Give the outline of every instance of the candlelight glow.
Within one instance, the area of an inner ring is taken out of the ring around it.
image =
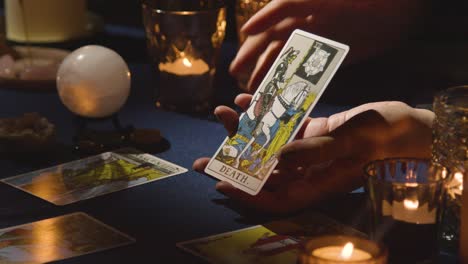
[[[341,252],[341,258],[344,259],[349,259],[352,255],[354,250],[354,246],[353,243],[349,242],[348,242],[343,248]]]
[[[185,58],[183,58],[183,61],[182,59],[184,65],[188,67],[192,67],[192,64],[189,59]]]
[[[417,179],[417,175],[415,171],[413,170],[409,170],[407,173],[406,177],[407,181],[415,181]]]
[[[61,257],[63,253],[61,250],[60,246],[63,241],[62,227],[60,226],[57,227],[53,224],[57,224],[57,220],[53,219],[48,219],[34,223],[34,227],[31,231],[31,245],[37,245],[30,247],[30,253],[35,262],[42,263],[48,262],[54,259]]]
[[[418,200],[414,200],[406,199],[402,202],[404,203],[404,207],[409,210],[414,210],[418,209],[419,205],[419,201]]]
[[[411,187],[418,187],[418,183],[414,182],[409,182],[404,184],[406,185],[404,186]]]
[[[461,172],[457,172],[454,174],[454,178],[457,183],[460,184],[458,187],[460,191],[463,191],[463,174]]]
[[[447,170],[444,168],[442,172],[442,177],[444,180],[447,176]]]

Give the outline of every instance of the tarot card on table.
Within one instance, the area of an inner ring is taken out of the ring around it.
[[[254,195],[259,192],[274,168],[278,162],[276,155],[280,148],[294,138],[304,121],[309,115],[315,105],[349,50],[348,46],[296,29],[293,33],[256,92],[253,96],[251,103],[247,110],[240,118],[237,134],[230,138],[226,138],[209,163],[205,170],[206,173],[221,180],[228,181],[236,187],[250,194]]]
[[[44,263],[73,257],[100,251],[125,245],[135,242],[134,239],[113,229],[83,213],[74,213],[63,216],[48,219],[18,226],[0,229],[0,263]]]
[[[16,176],[1,180],[5,183],[46,200],[57,205],[64,205],[143,184],[158,180],[186,172],[187,169],[158,158],[148,154],[145,154],[133,149],[122,149],[114,152],[109,152],[45,169]]]
[[[267,263],[272,264],[276,263],[280,264],[295,264],[301,243],[306,239],[311,237],[323,235],[348,235],[365,237],[366,235],[348,226],[344,225],[318,213],[307,213],[289,219],[274,221],[263,225],[259,225],[235,231],[179,243],[176,245],[180,248],[190,253],[200,257],[211,263],[229,264],[233,263],[244,264],[258,264]]]

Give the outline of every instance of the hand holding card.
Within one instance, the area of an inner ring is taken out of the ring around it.
[[[299,30],[295,30],[252,99],[245,113],[240,118],[237,134],[225,140],[205,169],[206,173],[219,179],[228,182],[237,188],[255,196],[263,186],[278,162],[277,155],[281,147],[293,139],[312,110],[316,103],[349,50],[348,46]]]

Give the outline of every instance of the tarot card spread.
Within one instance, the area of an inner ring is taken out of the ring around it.
[[[113,152],[109,152],[49,168],[16,176],[2,180],[5,183],[41,198],[57,205],[64,205],[132,187],[187,172],[187,169],[158,158],[148,154],[145,154],[133,149],[123,149]]]
[[[67,215],[48,219],[23,225],[0,229],[0,263],[42,263],[54,261],[91,253],[129,244],[136,241],[128,236],[113,229],[83,213],[75,213]]]
[[[296,264],[301,243],[308,238],[323,235],[348,235],[366,237],[366,235],[348,226],[344,225],[318,213],[308,213],[288,219],[275,221],[263,225],[259,225],[235,231],[179,243],[176,245],[180,248],[190,253],[200,257],[211,263],[216,263],[229,264],[233,263],[240,264],[260,263]]]
[[[277,163],[276,155],[280,148],[294,138],[305,119],[310,113],[349,50],[348,46],[296,29],[293,33],[256,92],[248,109],[240,118],[238,131],[236,135],[224,141],[206,168],[204,172],[221,180],[228,181],[236,187],[250,194],[254,195],[259,192]]]

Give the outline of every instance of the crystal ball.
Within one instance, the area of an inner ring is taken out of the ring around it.
[[[101,118],[110,116],[120,110],[127,100],[130,91],[131,75],[127,65],[121,56],[114,51],[103,46],[89,45],[80,48],[74,51],[66,57],[60,66],[57,73],[57,87],[59,96],[63,104],[72,112],[83,117],[92,118]]]

